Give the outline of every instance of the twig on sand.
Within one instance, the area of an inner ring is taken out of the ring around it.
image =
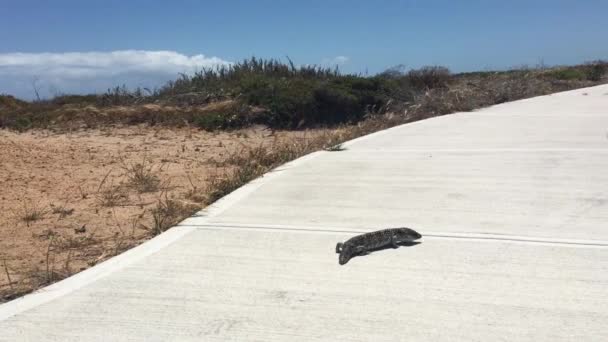
[[[10,285],[11,290],[13,290],[13,285],[12,280],[10,276],[9,270],[6,261],[6,259],[3,259],[3,264],[5,272],[7,276],[9,287]]]

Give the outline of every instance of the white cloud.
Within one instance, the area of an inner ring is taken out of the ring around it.
[[[323,59],[321,64],[324,65],[333,66],[337,65],[340,66],[345,64],[349,62],[350,61],[349,57],[345,56],[335,56],[337,57]]]
[[[130,72],[162,72],[167,73],[190,72],[206,67],[230,64],[218,57],[208,57],[201,55],[188,56],[171,51],[122,50],[124,51],[99,52],[36,53],[8,53],[0,54],[0,74],[27,74],[41,77],[45,75],[79,78],[84,77],[92,77],[111,74],[111,75]]]
[[[143,86],[152,87],[157,86],[168,80],[176,78],[178,73],[185,73],[189,74],[201,69],[230,64],[226,61],[217,57],[207,57],[201,54],[189,56],[172,51],[121,50],[123,51],[99,52],[34,53],[0,53],[0,93],[14,93],[19,96],[32,97],[26,93],[32,91],[23,88],[35,78],[45,87],[51,87],[59,89],[63,92],[81,92],[102,91],[109,87],[125,83],[129,86]],[[154,84],[141,84],[147,82]]]

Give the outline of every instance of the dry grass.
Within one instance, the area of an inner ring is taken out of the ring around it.
[[[236,151],[218,166],[223,166],[220,173],[211,177],[207,190],[208,198],[206,204],[210,204],[267,172],[280,165],[310,153],[323,150],[335,152],[344,150],[342,143],[349,140],[374,132],[408,122],[408,117],[401,115],[392,115],[374,116],[356,125],[346,125],[329,130],[325,130],[322,134],[307,138],[278,142],[265,146],[259,146]]]
[[[26,201],[22,201],[22,205],[17,215],[20,220],[26,223],[29,228],[30,224],[36,221],[42,220],[48,211],[44,208],[39,205],[39,203],[35,202]]]
[[[160,184],[160,180],[157,174],[159,170],[155,170],[155,166],[149,163],[145,155],[142,160],[143,161],[134,163],[122,162],[122,167],[128,180],[128,184],[140,193],[146,193],[158,191]]]
[[[113,186],[111,183],[110,185],[101,190],[98,194],[98,200],[100,205],[104,207],[112,207],[124,205],[128,204],[129,199],[129,195],[127,190],[125,186],[121,185]]]
[[[0,197],[0,212],[11,213],[0,217],[0,302],[11,299],[97,264],[164,231],[209,203],[210,174],[220,175],[236,170],[237,154],[241,152],[246,156],[286,142],[297,145],[323,134],[322,131],[300,132],[272,132],[262,127],[240,131],[207,133],[196,129],[166,129],[141,126],[77,131],[66,133],[33,130],[23,133],[0,131],[0,178],[6,181],[6,187]]]
[[[205,150],[197,144],[195,137],[188,134],[182,136],[189,144],[172,142],[171,153],[164,152],[144,151],[129,157],[123,152],[115,156],[111,154],[101,158],[105,153],[97,146],[97,154],[90,154],[90,147],[82,147],[85,152],[75,159],[69,155],[82,174],[78,176],[60,168],[54,178],[67,173],[70,184],[60,185],[56,188],[42,189],[38,196],[53,203],[48,210],[33,200],[24,201],[22,207],[41,220],[27,222],[30,228],[30,234],[7,234],[23,240],[23,246],[29,250],[10,249],[0,250],[0,259],[3,270],[0,280],[0,300],[9,300],[83,270],[165,231],[193,213],[279,165],[314,151],[323,150],[340,151],[340,142],[405,121],[403,116],[384,116],[371,118],[356,125],[288,134],[266,131],[263,139],[256,138],[256,133],[245,131],[232,134],[233,140],[218,137],[215,143],[207,143],[207,148],[214,147],[212,158],[196,156]],[[172,163],[173,169],[167,166],[173,152],[181,157]],[[154,191],[145,192],[151,179],[158,185]],[[57,194],[58,198],[47,198],[60,189],[72,189],[67,193]],[[163,138],[156,142],[163,145],[169,142]],[[125,146],[127,150],[137,145],[132,143]],[[34,169],[27,162],[23,168]],[[187,161],[195,161],[196,169]],[[94,163],[89,166],[82,158]],[[119,142],[107,142],[115,147]],[[25,183],[32,188],[35,183]],[[248,143],[249,139],[257,143]],[[14,160],[15,156],[6,156]]]
[[[12,270],[9,261],[3,260],[7,283],[0,289],[4,300],[9,300],[38,288],[60,280],[110,257],[165,231],[204,207],[275,167],[298,157],[317,150],[329,149],[336,150],[340,142],[367,131],[370,124],[360,125],[321,131],[285,139],[273,138],[259,144],[235,146],[221,158],[208,161],[210,168],[206,177],[197,178],[186,172],[188,186],[186,190],[176,191],[175,187],[159,186],[152,189],[148,186],[151,178],[156,186],[162,183],[162,166],[146,157],[137,161],[120,159],[119,164],[124,173],[114,179],[111,170],[105,172],[95,190],[78,184],[76,197],[83,199],[82,193],[92,194],[94,200],[91,204],[96,212],[101,212],[105,208],[110,210],[117,230],[113,236],[102,236],[80,224],[72,226],[73,234],[50,228],[43,229],[36,237],[42,241],[46,241],[41,262],[19,272]],[[64,204],[51,206],[51,211],[60,220],[71,217],[76,211]],[[117,213],[121,206],[139,208],[140,214],[125,222]],[[157,197],[154,201],[144,201],[141,195]],[[28,213],[38,207],[27,202]],[[248,137],[246,133],[239,133],[239,137]],[[118,179],[122,180],[117,186],[113,183]],[[38,208],[35,213],[43,212]]]
[[[21,272],[16,271],[10,268],[6,259],[3,259],[2,265],[7,278],[8,278],[9,291],[0,291],[0,303],[4,300],[10,300],[31,292],[37,288],[45,286],[68,277],[74,273],[71,264],[74,255],[85,249],[86,245],[61,236],[55,232],[49,231],[47,238],[48,242],[45,251],[44,258],[41,263]],[[18,280],[14,281],[11,276],[11,274],[18,276]],[[63,256],[60,253],[67,250],[67,255]]]
[[[160,195],[156,206],[151,210],[153,219],[153,223],[149,230],[153,236],[160,234],[201,209],[202,206],[191,203],[181,201],[181,200],[169,198],[168,194],[165,192]]]

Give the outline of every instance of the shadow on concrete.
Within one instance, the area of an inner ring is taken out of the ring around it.
[[[374,249],[370,249],[365,252],[357,254],[352,255],[347,261],[348,262],[354,258],[364,256],[385,250],[391,250],[396,249],[402,247],[412,247],[422,243],[423,242],[417,241],[404,241],[406,242],[402,242],[398,243],[398,247],[396,248],[390,245]]]

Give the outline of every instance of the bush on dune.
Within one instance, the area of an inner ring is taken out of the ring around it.
[[[471,110],[485,106],[566,90],[595,85],[603,82],[608,71],[608,61],[596,61],[574,66],[532,69],[525,67],[504,71],[490,71],[454,74],[443,66],[427,66],[405,72],[402,67],[390,69],[375,76],[367,77],[343,74],[336,69],[313,66],[295,66],[290,59],[287,63],[272,59],[251,58],[238,63],[211,69],[204,69],[191,76],[183,74],[178,78],[153,91],[138,88],[132,91],[123,86],[113,88],[101,95],[61,95],[49,100],[26,102],[4,95],[0,96],[0,126],[21,130],[52,125],[71,124],[80,120],[86,128],[108,124],[150,124],[177,125],[192,124],[206,130],[233,129],[255,124],[263,124],[273,128],[290,129],[356,123],[369,116],[386,112],[407,113],[409,121],[459,111]],[[235,103],[229,108],[208,111],[203,108],[225,102]],[[126,114],[112,115],[112,108],[121,106],[133,109]],[[151,109],[145,104],[154,104],[162,109]]]

